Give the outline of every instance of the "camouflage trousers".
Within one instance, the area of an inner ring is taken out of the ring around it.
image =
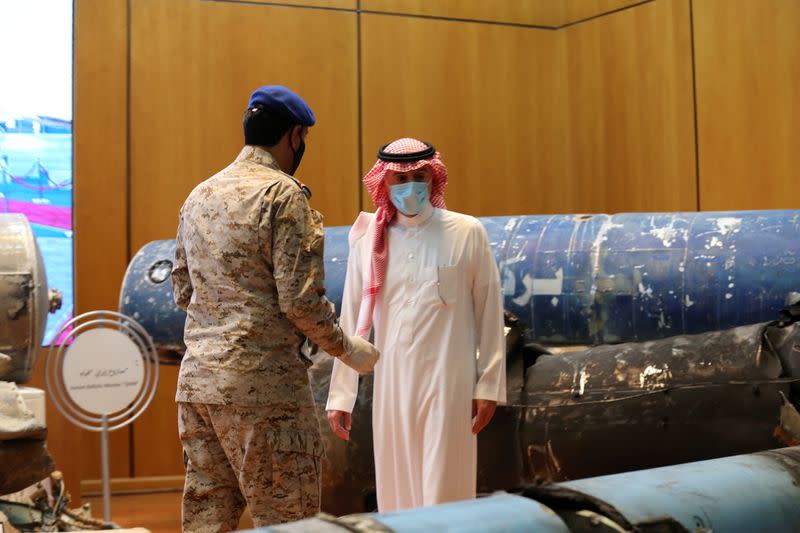
[[[274,431],[276,414],[267,406],[258,407],[178,402],[179,431],[186,462],[186,475],[182,506],[182,525],[184,533],[218,533],[236,530],[245,505],[249,507],[255,527],[297,520],[317,514],[320,509],[321,444],[317,425],[317,432]]]

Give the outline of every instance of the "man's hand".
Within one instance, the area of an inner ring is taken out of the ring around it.
[[[474,399],[472,403],[472,409],[473,423],[472,432],[477,435],[489,422],[495,413],[497,402],[495,401],[479,399]]]
[[[351,413],[338,410],[332,410],[327,412],[327,416],[330,427],[334,434],[346,441],[349,441],[349,437],[351,426]]]
[[[370,343],[362,338],[357,336],[349,336],[345,335],[343,342],[344,353],[339,357],[341,362],[352,368],[362,375],[371,373],[380,356],[378,349]]]

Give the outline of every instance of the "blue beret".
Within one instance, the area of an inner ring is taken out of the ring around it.
[[[292,91],[285,87],[277,85],[270,85],[258,88],[252,94],[249,101],[248,108],[259,105],[266,109],[290,118],[297,124],[304,126],[313,126],[315,123],[315,118],[311,109],[301,97]]]

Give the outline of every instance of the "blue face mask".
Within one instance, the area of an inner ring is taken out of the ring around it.
[[[402,213],[407,216],[414,216],[420,213],[429,202],[429,187],[427,183],[421,182],[408,182],[408,183],[393,185],[391,187],[391,200],[395,207]]]

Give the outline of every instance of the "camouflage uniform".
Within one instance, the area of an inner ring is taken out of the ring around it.
[[[176,399],[179,403],[179,430],[187,460],[183,507],[183,531],[200,532],[228,531],[235,528],[246,501],[256,526],[299,519],[319,511],[321,439],[306,368],[298,353],[305,336],[336,357],[343,353],[343,336],[323,289],[323,232],[320,214],[310,208],[304,192],[294,179],[280,171],[272,155],[262,149],[247,145],[232,164],[194,189],[182,207],[176,242],[173,288],[176,303],[187,311],[184,337],[187,348],[180,370]]]

